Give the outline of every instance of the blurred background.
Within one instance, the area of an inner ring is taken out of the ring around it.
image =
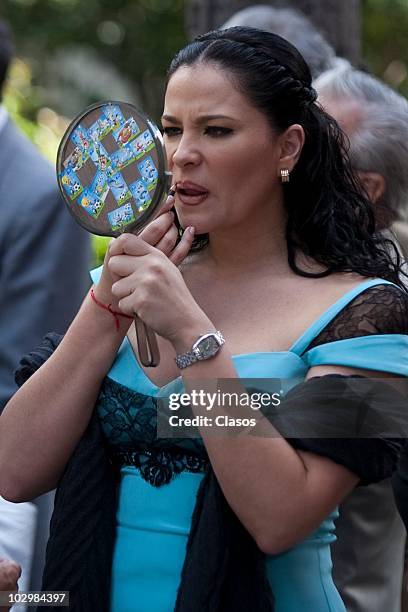
[[[241,0],[85,0],[1,0],[0,15],[8,20],[14,33],[16,56],[10,73],[4,101],[9,112],[21,129],[30,137],[49,160],[54,163],[60,138],[72,118],[90,104],[104,99],[123,100],[135,103],[157,121],[160,115],[166,68],[175,51],[194,35],[219,26],[237,10],[259,3],[298,8],[310,17],[340,55],[348,58],[355,64],[377,75],[403,94],[408,96],[408,0],[306,0],[250,2]],[[94,243],[96,263],[103,255],[105,240],[97,238]]]

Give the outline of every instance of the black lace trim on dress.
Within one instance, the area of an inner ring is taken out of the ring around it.
[[[113,448],[110,453],[114,463],[120,467],[127,466],[132,466],[136,468],[144,480],[150,484],[156,487],[169,483],[174,477],[182,472],[199,473],[204,473],[208,467],[209,463],[208,459],[178,450],[148,450],[142,451],[117,449]]]
[[[135,391],[108,377],[104,378],[96,405],[103,430],[111,445],[122,449],[143,450],[166,450],[170,447],[185,451],[190,454],[205,455],[205,448],[203,442],[200,438],[157,438],[157,416],[160,406],[156,397],[148,395]]]
[[[308,346],[304,352],[322,344],[350,338],[381,334],[408,334],[408,294],[402,291],[399,287],[389,284],[376,286],[366,289],[344,307],[337,316],[333,319],[328,324]]]
[[[205,471],[208,465],[208,458],[202,438],[157,438],[157,422],[158,402],[155,397],[134,391],[106,376],[103,382],[97,402],[97,409],[101,425],[109,444],[109,453],[113,463],[119,467],[128,465],[137,468],[142,478],[154,486],[160,486],[168,483],[177,475],[184,471],[196,473]]]

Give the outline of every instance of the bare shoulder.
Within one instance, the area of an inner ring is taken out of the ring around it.
[[[356,287],[370,280],[374,280],[371,278],[365,277],[355,273],[335,273],[321,279],[321,288],[335,299],[339,298]]]
[[[316,321],[331,307],[349,292],[369,279],[356,274],[337,273],[321,278],[309,278],[297,276],[289,278],[286,291],[281,302],[282,306],[274,310],[281,323],[286,324],[286,333],[288,337],[288,347],[295,341]]]
[[[296,290],[297,295],[302,298],[305,308],[309,305],[314,309],[324,308],[335,302],[342,297],[355,288],[370,280],[369,278],[353,273],[334,273],[322,278],[302,277],[294,274],[289,281]]]

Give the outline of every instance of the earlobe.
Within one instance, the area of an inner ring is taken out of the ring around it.
[[[279,161],[280,167],[289,169],[290,172],[293,169],[297,162],[304,144],[305,136],[304,131],[302,126],[298,124],[293,124],[281,136],[281,153]]]

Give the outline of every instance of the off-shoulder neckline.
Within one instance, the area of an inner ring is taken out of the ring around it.
[[[249,357],[256,358],[263,356],[278,355],[286,355],[291,354],[300,357],[310,343],[339,312],[353,299],[365,290],[378,285],[395,285],[392,282],[379,278],[363,281],[345,293],[331,305],[310,325],[306,329],[292,345],[287,351],[260,351],[243,353],[232,355],[232,359],[237,359]],[[136,366],[138,371],[143,378],[155,392],[178,380],[181,376],[176,377],[164,385],[160,386],[156,385],[147,375],[135,355],[127,336],[126,339],[126,350],[131,351],[131,357]]]

